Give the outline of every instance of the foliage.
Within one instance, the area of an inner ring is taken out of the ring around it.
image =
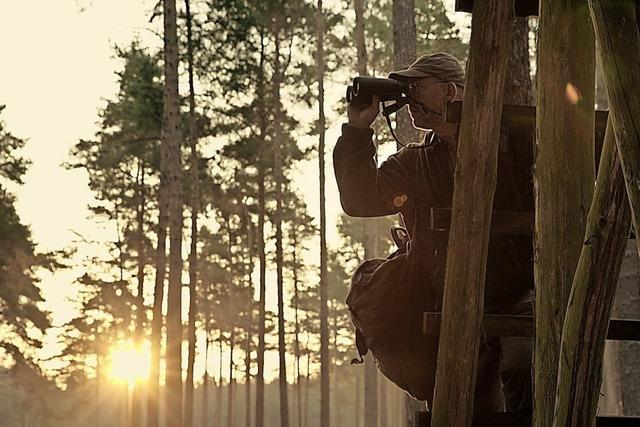
[[[7,183],[21,184],[29,162],[20,156],[19,152],[26,142],[10,133],[6,128],[4,122],[0,121],[0,176],[0,255],[0,331],[0,356],[9,357],[15,367],[20,368],[20,364],[39,372],[35,362],[35,350],[41,347],[41,337],[50,325],[49,314],[40,308],[42,298],[36,273],[38,269],[44,266],[52,266],[51,259],[47,256],[36,253],[29,229],[21,222],[15,208],[15,198],[6,188]],[[5,108],[1,105],[0,112]]]

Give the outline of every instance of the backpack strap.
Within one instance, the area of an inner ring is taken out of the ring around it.
[[[363,364],[364,360],[363,356],[367,355],[368,349],[366,345],[365,340],[358,328],[356,328],[356,348],[358,353],[358,357],[352,359],[350,363],[353,365],[356,364]]]

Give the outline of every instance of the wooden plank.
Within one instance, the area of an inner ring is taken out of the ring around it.
[[[491,234],[516,234],[533,235],[534,217],[533,212],[493,211],[491,223]],[[450,227],[451,217],[451,208],[431,208],[431,229],[437,231],[448,231]]]
[[[533,131],[536,123],[536,107],[532,106],[512,105],[504,105],[502,111],[501,122],[501,126],[529,128]],[[599,160],[603,144],[606,129],[608,114],[609,112],[605,110],[595,110],[595,152],[596,160]],[[448,104],[445,113],[445,121],[448,123],[460,123],[462,112],[462,101],[456,101]],[[524,139],[515,141],[515,143],[532,144],[531,140]]]
[[[475,379],[480,338],[479,334],[484,304],[484,281],[492,210],[497,178],[498,153],[500,138],[500,117],[503,101],[509,42],[513,19],[513,0],[485,0],[476,4],[473,15],[467,72],[463,97],[464,103],[457,150],[451,226],[448,243],[443,303],[443,320],[440,333],[431,427],[470,427],[473,416]]]
[[[538,16],[538,0],[516,0],[514,8],[516,17],[517,16],[525,17],[530,16]],[[455,10],[461,12],[466,12],[471,13],[473,9],[474,0],[456,0]]]
[[[493,413],[491,414],[475,414],[472,426],[475,427],[526,427],[531,426],[531,414],[501,413]],[[601,416],[596,418],[596,427],[637,427],[640,423],[640,417],[630,416]],[[431,413],[427,411],[417,411],[415,418],[415,427],[429,427],[431,420]]]
[[[482,333],[491,336],[534,337],[534,320],[533,316],[521,315],[504,315],[484,314],[482,322]],[[611,319],[609,324],[607,336],[607,340],[628,341],[640,341],[640,320],[626,319]],[[427,335],[437,335],[439,331],[441,319],[441,313],[435,312],[425,312],[423,315],[423,333]]]
[[[535,213],[534,278],[536,285],[535,311],[536,331],[534,347],[534,420],[536,425],[543,426],[553,425],[562,329],[566,309],[585,234],[588,212],[592,202],[595,178],[595,120],[594,111],[595,89],[595,40],[586,0],[540,0],[538,36],[536,98],[536,149],[534,173]]]

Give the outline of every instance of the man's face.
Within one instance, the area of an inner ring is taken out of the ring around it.
[[[451,96],[448,92],[450,93],[449,84],[436,79],[432,77],[427,77],[409,80],[409,97],[412,98],[408,107],[410,116],[414,127],[420,129],[432,129],[443,123],[444,106]],[[414,101],[422,103],[426,108],[423,107]]]

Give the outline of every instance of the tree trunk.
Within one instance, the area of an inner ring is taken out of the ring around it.
[[[441,326],[432,422],[433,427],[471,426],[474,398],[474,393],[480,336],[480,327],[483,311],[485,270],[497,170],[497,161],[501,114],[507,65],[508,43],[513,17],[513,1],[487,0],[474,6],[466,84],[456,163],[451,226],[449,235]]]
[[[624,179],[616,149],[615,138],[610,120],[605,137],[593,201],[588,218],[582,250],[570,295],[563,328],[554,424],[555,427],[568,426],[577,427],[594,425],[602,377],[602,365],[607,331],[613,305],[622,259],[628,238],[630,225],[630,210],[624,184]]]
[[[292,271],[294,290],[293,303],[294,301],[294,347],[295,369],[295,388],[296,392],[295,397],[296,405],[297,423],[298,427],[302,427],[302,419],[303,415],[302,410],[302,400],[301,377],[300,361],[301,357],[300,350],[300,341],[299,337],[300,333],[299,310],[299,288],[298,269],[297,248],[299,243],[296,230],[296,226],[294,223],[292,231]]]
[[[223,391],[223,341],[224,337],[222,331],[220,331],[219,344],[219,378],[217,390],[217,409],[218,421],[217,425],[222,427],[223,423],[223,407],[222,403]]]
[[[507,76],[505,82],[504,104],[519,105],[533,105],[533,98],[532,83],[530,75],[529,33],[529,27],[527,18],[521,17],[516,17],[513,21],[511,40],[511,47],[509,54],[507,69]]]
[[[246,205],[243,205],[243,215],[246,223],[247,233],[248,260],[247,265],[248,276],[247,279],[247,285],[250,290],[250,297],[248,298],[246,331],[245,352],[245,427],[251,427],[251,348],[253,313],[253,296],[254,290],[252,284],[251,274],[253,271],[253,228],[250,215],[247,210]]]
[[[640,189],[637,178],[640,174],[640,97],[637,89],[640,82],[640,21],[640,5],[632,0],[589,0],[589,4],[599,47],[599,52],[610,105],[610,110],[627,191],[632,213],[632,221],[636,236],[640,236]],[[640,239],[636,239],[637,250],[640,255]]]
[[[229,361],[229,376],[228,391],[227,414],[227,427],[235,427],[235,389],[234,366],[233,356],[234,352],[235,344],[235,329],[236,328],[232,327],[230,336],[230,340],[229,344],[230,348]]]
[[[167,333],[166,370],[166,415],[167,425],[178,427],[183,426],[183,403],[181,357],[182,332],[181,311],[182,239],[183,212],[182,197],[179,114],[178,77],[178,59],[175,0],[164,0],[164,64],[165,84],[162,143],[167,144],[168,162],[168,175],[170,228],[170,260],[166,335]]]
[[[260,128],[258,156],[258,227],[259,275],[259,308],[258,331],[259,339],[257,355],[256,396],[255,427],[264,427],[264,366],[265,344],[265,331],[266,309],[265,305],[266,291],[266,263],[264,230],[265,220],[265,169],[265,152],[267,120],[266,115],[264,86],[265,82],[264,72],[265,62],[265,54],[264,35],[260,34],[260,41],[261,47],[258,71],[257,96],[257,105]]]
[[[360,381],[361,376],[358,371],[354,373],[355,379],[355,404],[354,406],[355,410],[354,419],[355,423],[355,427],[360,427],[361,423],[362,408],[361,401],[361,379]]]
[[[305,427],[308,425],[309,403],[310,381],[310,353],[307,353],[307,358],[305,382],[304,410],[304,420],[303,427]]]
[[[194,379],[194,369],[196,348],[196,319],[197,307],[196,302],[198,261],[197,252],[198,230],[197,219],[199,211],[199,187],[198,160],[195,115],[195,101],[193,67],[192,20],[189,0],[185,0],[187,28],[187,50],[189,97],[189,124],[188,128],[190,148],[190,176],[191,232],[191,236],[189,260],[189,306],[188,329],[188,359],[185,398],[185,427],[193,427]]]
[[[392,9],[392,28],[393,36],[394,68],[398,70],[408,67],[416,58],[416,42],[415,5],[414,0],[393,0]],[[412,125],[407,109],[403,108],[396,113],[396,133],[400,141],[405,144],[411,142],[416,142],[418,137],[418,133]],[[398,149],[402,148],[398,144]]]
[[[280,59],[280,44],[281,18],[278,14],[274,19],[274,65],[273,90],[274,114],[275,119],[274,128],[274,173],[276,206],[274,218],[276,253],[276,272],[278,316],[278,338],[279,372],[280,420],[281,427],[289,427],[288,397],[286,363],[285,321],[284,316],[283,262],[282,233],[282,209],[283,199],[282,187],[284,178],[282,172],[283,165],[282,156],[282,147],[284,135],[283,130],[283,118],[280,92],[283,76]]]
[[[324,108],[324,75],[325,71],[324,44],[324,33],[325,29],[322,0],[318,0],[315,14],[316,24],[316,55],[318,90],[318,125],[317,129],[319,137],[318,155],[319,159],[320,235],[320,330],[321,347],[320,351],[321,365],[321,406],[320,423],[321,427],[328,427],[330,423],[330,370],[331,364],[329,351],[328,326],[328,315],[327,304],[328,300],[326,223],[325,170],[325,128],[326,124]]]
[[[209,335],[209,318],[208,313],[205,316],[205,344],[204,357],[205,369],[203,377],[202,396],[202,420],[201,427],[208,427],[209,403],[209,381],[210,377],[208,368],[209,354],[209,346],[210,342]]]
[[[370,352],[363,358],[365,359],[364,380],[364,427],[378,427],[378,407],[377,384],[377,368],[374,359]]]
[[[137,215],[138,229],[137,284],[136,307],[136,327],[135,342],[137,347],[141,348],[144,335],[145,316],[144,297],[144,270],[145,266],[144,255],[144,222],[146,201],[145,196],[145,168],[144,161],[138,157],[138,168],[136,176],[136,181],[138,189],[138,200]],[[131,421],[131,425],[137,427],[140,425],[140,421],[142,405],[141,405],[143,382],[136,382],[133,387],[133,396]]]
[[[378,381],[379,409],[379,426],[389,426],[389,407],[388,390],[389,392],[387,381],[382,375],[379,375]]]
[[[377,368],[370,352],[364,359],[364,427],[377,427],[378,409],[377,384]],[[354,0],[355,22],[354,36],[357,52],[357,71],[359,75],[367,75],[367,56],[365,40],[365,6],[363,0]],[[363,219],[364,234],[365,238],[364,244],[365,248],[365,259],[375,256],[376,250],[376,243],[375,232],[377,228],[375,219]]]
[[[158,202],[159,210],[158,217],[157,240],[155,259],[155,267],[154,294],[151,331],[151,361],[147,407],[147,427],[159,427],[159,400],[160,392],[159,380],[163,318],[164,284],[167,264],[166,249],[167,228],[169,221],[169,199],[168,194],[169,190],[168,169],[168,144],[163,140],[161,144],[161,174],[158,195]]]
[[[593,31],[585,0],[574,0],[562,2],[542,0],[540,4],[537,97],[535,168],[534,175],[535,205],[534,273],[536,286],[535,317],[536,321],[534,399],[534,426],[551,426],[555,403],[561,334],[564,317],[573,278],[580,254],[588,212],[592,200],[594,177],[594,130],[595,52]]]
[[[364,15],[365,9],[364,0],[354,0],[355,24],[354,36],[357,53],[357,71],[359,75],[367,75],[367,56],[365,40],[365,19]]]
[[[392,23],[394,56],[394,68],[398,70],[406,68],[415,60],[417,55],[416,48],[417,40],[415,18],[415,0],[393,0],[392,10],[393,9]],[[396,113],[396,121],[397,125],[396,132],[398,139],[403,143],[417,142],[419,132],[413,126],[407,109],[403,108]],[[404,424],[409,427],[414,425],[413,419],[415,411],[424,409],[420,402],[414,399],[409,394],[403,394],[408,415]],[[381,402],[382,412],[381,417],[382,425],[386,425],[386,403]],[[385,394],[387,390],[384,379],[382,379],[381,396],[386,400]],[[399,150],[403,147],[397,143],[396,148]]]

